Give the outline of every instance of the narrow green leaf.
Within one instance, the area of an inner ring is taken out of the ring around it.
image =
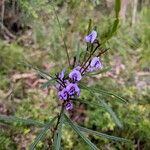
[[[120,9],[121,5],[121,1],[119,0],[115,0],[115,8],[116,18],[120,17],[119,16]]]
[[[48,80],[48,81],[43,84],[42,84],[41,88],[44,89],[49,87],[50,86],[55,84],[54,80],[55,81],[54,77],[53,79]]]
[[[101,105],[97,105],[97,102],[92,102],[94,101],[91,102],[90,100],[90,102],[86,100],[80,99],[75,99],[74,102],[78,102],[83,103],[89,105],[93,107],[98,107],[105,108]]]
[[[87,76],[91,76],[89,77],[96,75],[104,73],[110,70],[110,67],[109,67],[107,68],[106,68],[102,70],[95,72],[88,73],[84,74]]]
[[[64,116],[65,118],[68,123],[80,137],[89,145],[91,149],[96,150],[100,150],[96,147],[97,146],[93,144],[88,138],[84,136],[77,126],[72,122],[70,118],[68,118],[65,114]]]
[[[53,124],[57,117],[55,117],[50,121],[48,122],[40,132],[39,134],[35,139],[33,143],[29,146],[29,150],[33,150],[35,148],[39,141],[41,141],[44,137],[44,136],[48,130],[49,129],[51,128]]]
[[[116,124],[121,128],[123,128],[123,126],[120,121],[117,117],[115,113],[112,109],[104,100],[98,99],[98,100],[105,108],[111,116]],[[98,98],[98,97],[97,96],[97,98]]]
[[[114,112],[109,105],[106,105],[108,104],[104,102],[106,101],[104,101],[99,98],[100,97],[96,95],[100,93],[96,92],[96,89],[92,89],[84,86],[85,89],[87,90],[97,98],[97,99],[108,112],[112,117],[116,124],[121,128],[123,127],[123,126],[119,120]]]
[[[32,126],[43,127],[43,123],[33,120],[29,119],[24,119],[13,116],[0,115],[0,122],[8,123],[11,124],[15,123],[19,124],[23,126]]]
[[[91,31],[92,23],[92,19],[89,19],[88,29],[87,32],[87,36]]]
[[[114,36],[113,35],[117,30],[119,22],[119,20],[120,19],[116,18],[113,24],[111,31],[110,36]]]
[[[131,141],[124,138],[120,138],[120,137],[113,136],[103,133],[91,130],[92,129],[85,128],[78,125],[77,126],[80,130],[89,134],[95,135],[101,137],[102,137],[113,140],[123,142],[131,142]]]
[[[111,96],[115,97],[122,102],[125,103],[127,102],[125,99],[111,92],[100,89],[95,88],[91,87],[88,87],[83,84],[80,84],[80,87],[83,89],[87,90],[91,92],[98,93],[99,94],[100,93]]]
[[[45,79],[49,80],[49,79],[53,78],[53,76],[42,70],[37,67],[36,67],[31,64],[27,62],[23,62],[24,65],[33,69],[42,77]]]

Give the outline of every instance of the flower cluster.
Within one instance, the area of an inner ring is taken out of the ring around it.
[[[69,74],[70,75],[65,76],[65,70],[62,70],[57,76],[57,83],[56,87],[58,92],[58,96],[59,100],[63,101],[66,110],[70,110],[73,109],[73,105],[72,100],[73,100],[80,96],[80,89],[78,84],[79,82],[82,78],[85,72],[88,72],[97,71],[97,70],[102,68],[102,64],[99,57],[94,57],[90,59],[87,59],[89,60],[84,62],[79,66],[75,67]],[[90,34],[85,37],[85,41],[88,43],[93,44],[96,39],[97,35],[97,33],[96,31],[92,31]]]

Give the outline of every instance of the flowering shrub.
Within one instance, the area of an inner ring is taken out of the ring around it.
[[[65,70],[63,70],[57,75],[56,76],[56,82],[57,80],[56,88],[58,92],[58,94],[59,100],[63,101],[63,103],[65,106],[66,110],[70,110],[73,109],[73,104],[71,101],[76,99],[76,98],[80,96],[80,94],[79,81],[81,80],[85,73],[89,72],[96,71],[102,68],[102,64],[99,57],[103,52],[99,54],[95,57],[93,57],[96,51],[100,46],[99,42],[97,39],[96,41],[97,33],[96,31],[92,31],[90,34],[85,37],[85,41],[90,44],[87,48],[88,50],[90,47],[90,54],[88,58],[79,65],[72,69],[72,71],[68,74],[70,75],[65,76]],[[94,48],[95,44],[97,46]]]

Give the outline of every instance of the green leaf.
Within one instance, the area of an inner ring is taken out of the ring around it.
[[[122,102],[125,103],[127,102],[125,99],[111,92],[100,89],[95,88],[91,87],[88,87],[83,84],[80,84],[80,86],[81,88],[89,91],[93,93],[98,93],[99,94],[100,93],[111,96],[112,98],[112,96],[116,98]]]
[[[43,84],[42,84],[41,88],[43,89],[47,88],[52,85],[56,83],[54,81],[56,80],[54,78],[49,80],[48,81]]]
[[[110,67],[106,68],[102,70],[95,72],[88,73],[84,74],[87,76],[91,76],[89,77],[96,75],[103,73],[104,73],[110,70]]]
[[[83,103],[89,105],[93,107],[98,107],[105,108],[101,105],[97,105],[97,102],[90,102],[86,100],[80,99],[75,99],[74,102],[78,102]]]
[[[117,117],[115,113],[112,109],[104,100],[98,99],[98,100],[105,108],[111,116],[116,124],[121,128],[123,128],[123,126],[120,121]],[[98,97],[97,96],[97,98],[98,98]]]
[[[29,146],[29,150],[33,150],[35,148],[39,141],[41,141],[44,137],[44,136],[48,130],[49,129],[51,128],[53,124],[57,117],[55,117],[50,121],[48,122],[40,132],[39,134],[35,139],[33,143]]]
[[[108,104],[104,102],[106,101],[104,101],[99,98],[100,97],[96,95],[100,93],[98,93],[97,94],[96,89],[92,89],[84,86],[85,89],[87,90],[97,98],[97,99],[107,111],[112,117],[116,124],[121,128],[123,127],[123,126],[117,117],[115,113],[111,108],[109,105],[106,105]]]
[[[110,34],[110,37],[114,36],[113,35],[117,30],[119,22],[119,19],[117,17],[114,21]]]
[[[115,0],[115,21],[114,19],[113,25],[110,26],[110,28],[109,27],[107,34],[106,32],[106,37],[103,41],[102,44],[105,44],[114,34],[117,30],[118,29],[119,21],[119,15],[121,4],[121,0]],[[112,29],[111,27],[112,26]]]
[[[97,146],[93,144],[88,138],[84,136],[77,126],[72,122],[70,118],[69,118],[65,115],[64,114],[65,119],[68,123],[80,137],[89,145],[91,149],[96,150],[100,150],[96,147]]]
[[[61,114],[60,119],[57,130],[56,131],[54,137],[54,145],[53,143],[54,150],[60,150],[61,146],[61,139],[62,131],[61,133],[63,123],[64,115],[64,108],[62,108],[62,110],[60,114]]]
[[[123,142],[131,142],[131,141],[124,138],[120,138],[120,137],[113,136],[103,133],[91,130],[92,129],[85,128],[78,125],[77,127],[82,131],[87,133],[90,134],[95,135],[101,137],[102,137],[113,140]]]
[[[92,19],[89,19],[88,30],[87,31],[87,35],[90,34],[92,25]]]
[[[33,69],[42,77],[45,79],[50,80],[51,78],[54,79],[54,77],[46,72],[42,70],[37,67],[36,67],[31,64],[27,62],[23,62],[24,65]]]
[[[121,1],[119,0],[115,0],[115,8],[116,18],[120,17],[119,16],[120,9],[121,5]]]
[[[0,115],[0,122],[12,124],[12,123],[16,123],[21,125],[24,126],[32,126],[43,127],[44,124],[40,122],[34,120],[28,119],[24,119],[13,116]]]

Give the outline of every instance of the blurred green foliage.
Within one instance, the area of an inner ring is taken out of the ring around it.
[[[114,92],[128,100],[128,104],[120,104],[113,98],[102,95],[117,114],[122,122],[124,127],[123,129],[118,129],[108,113],[102,109],[98,109],[85,105],[86,111],[86,116],[83,125],[98,131],[126,138],[132,141],[130,144],[118,143],[106,139],[89,136],[92,141],[98,145],[102,149],[136,149],[139,147],[146,150],[150,148],[150,122],[149,118],[150,102],[150,90],[147,86],[138,87],[136,82],[137,72],[141,72],[149,70],[150,56],[149,50],[150,48],[150,33],[149,26],[150,10],[145,5],[139,13],[139,19],[136,25],[131,27],[130,19],[129,21],[128,18],[125,24],[119,23],[120,26],[117,32],[105,45],[111,49],[102,59],[105,67],[110,66],[113,68],[109,70],[113,72],[114,63],[118,57],[120,61],[126,68],[120,72],[116,78],[107,77],[105,72],[100,75],[96,75],[94,78],[85,80],[85,82],[91,84],[100,89],[106,89]],[[27,47],[16,42],[10,44],[0,41],[0,89],[6,91],[8,90],[11,75],[16,72],[25,72],[29,70],[19,63],[24,59],[24,55],[32,63],[41,67],[45,63],[53,64],[49,71],[55,73],[66,65],[67,62],[61,35],[54,11],[51,3],[46,0],[41,0],[33,1],[23,0],[18,2],[20,21],[25,25],[30,25],[32,29],[32,37],[30,37],[33,43]],[[74,55],[79,43],[79,49],[84,50],[85,46],[83,38],[86,34],[89,19],[93,19],[93,27],[96,27],[101,41],[103,40],[110,27],[112,27],[113,17],[111,10],[105,7],[106,1],[102,0],[89,1],[71,0],[70,1],[56,0],[54,6],[59,17],[62,28],[63,35],[68,47],[70,56]],[[14,115],[25,118],[33,118],[45,122],[54,115],[58,113],[56,94],[52,88],[48,97],[44,97],[40,89],[26,89],[23,93],[24,85],[23,81],[19,81],[15,85],[13,102],[8,101],[9,105],[11,105]],[[34,138],[37,131],[33,128],[19,128],[16,126],[13,127],[7,126],[5,130],[1,129],[0,140],[0,149],[12,149],[10,150],[21,149],[22,144],[29,145]],[[84,143],[79,143],[80,139],[68,128],[63,128],[63,143],[66,150],[75,149],[88,149]],[[83,90],[82,97],[84,100],[93,101],[93,97]],[[43,142],[38,144],[38,149],[44,146]],[[31,57],[30,53],[36,54]],[[46,142],[50,135],[47,135]],[[13,138],[17,135],[18,139]],[[139,77],[137,82],[140,82]],[[3,103],[3,98],[0,103]],[[23,140],[25,142],[18,142]]]

